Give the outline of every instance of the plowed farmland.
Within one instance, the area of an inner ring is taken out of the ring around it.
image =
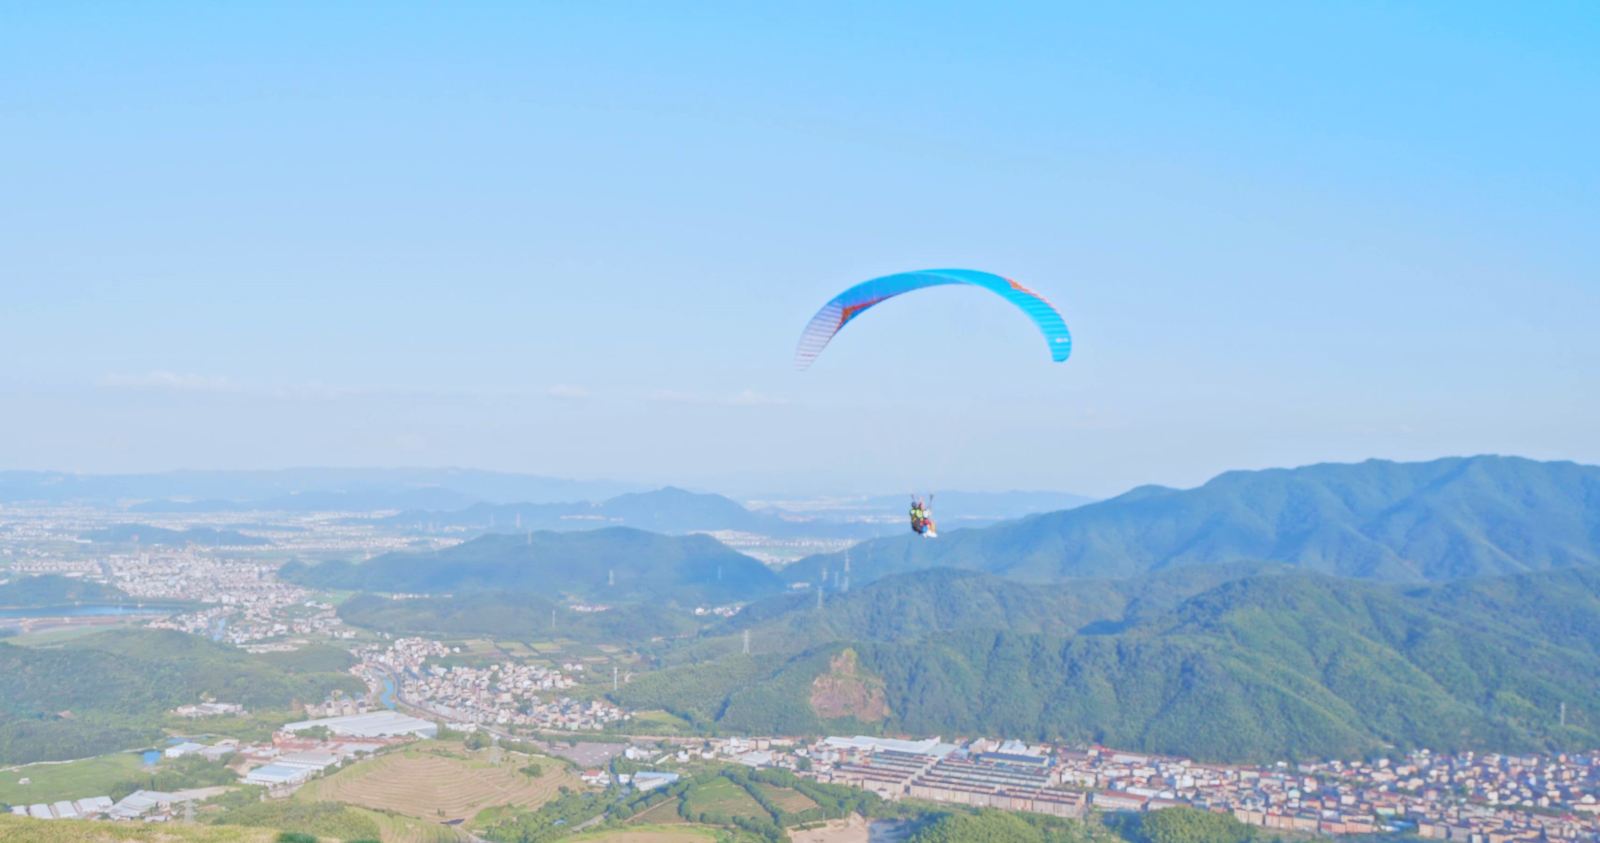
[[[364,761],[307,785],[296,795],[296,799],[325,800],[398,813],[436,822],[470,819],[483,809],[507,804],[534,809],[553,798],[563,784],[578,790],[583,785],[554,760],[541,759],[542,774],[535,778],[519,770],[530,762],[530,756],[494,751],[494,761],[488,752],[471,753],[449,744],[426,744]]]

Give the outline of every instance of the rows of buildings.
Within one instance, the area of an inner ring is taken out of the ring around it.
[[[1519,841],[1600,842],[1600,754],[1529,756],[1471,753],[1449,756],[1419,750],[1401,759],[1266,766],[1204,764],[1186,759],[1117,751],[1100,747],[1079,749],[978,740],[959,745],[933,740],[907,741],[868,737],[833,737],[773,761],[824,781],[860,787],[890,799],[907,798],[1078,817],[1090,808],[1105,811],[1150,811],[1182,805],[1231,814],[1244,823],[1274,830],[1330,835],[1409,831],[1423,837],[1471,843],[1515,843]]]

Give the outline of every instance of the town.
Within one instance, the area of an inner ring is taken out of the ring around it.
[[[634,739],[626,745],[611,744],[601,755],[654,761],[655,769],[616,774],[592,765],[580,776],[593,787],[654,788],[705,762],[789,769],[799,776],[864,789],[890,800],[909,799],[1074,817],[1089,813],[1146,812],[1181,806],[1228,813],[1247,824],[1271,830],[1331,836],[1409,832],[1421,837],[1471,843],[1553,840],[1592,843],[1600,838],[1600,754],[1530,756],[1472,753],[1450,756],[1419,750],[1399,758],[1258,766],[1214,764],[1094,746],[1079,748],[986,739],[955,741],[833,736],[805,744],[790,738]],[[315,776],[413,741],[438,737],[440,725],[415,716],[382,710],[288,723],[267,743],[178,744],[166,750],[169,757],[191,754],[230,761],[242,783],[263,786],[271,796],[284,797]],[[203,789],[177,793],[137,792],[114,803],[102,795],[55,803],[13,806],[13,813],[40,818],[172,819],[218,791]]]
[[[443,658],[457,651],[443,643],[421,638],[399,638],[387,646],[368,646],[355,651],[361,662],[353,669],[379,697],[391,692],[408,706],[449,722],[566,731],[600,731],[629,717],[621,708],[598,699],[583,701],[552,694],[578,685],[573,676],[585,672],[583,663],[567,662],[556,668],[505,661],[480,668],[461,665],[444,666],[426,663],[431,658]]]

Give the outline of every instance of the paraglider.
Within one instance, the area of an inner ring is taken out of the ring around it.
[[[992,291],[1021,309],[1035,324],[1046,339],[1053,362],[1063,362],[1070,356],[1072,343],[1070,333],[1060,313],[1041,296],[1012,280],[987,272],[962,269],[934,269],[894,274],[866,281],[849,288],[825,304],[810,321],[801,336],[795,355],[796,367],[803,370],[808,367],[841,329],[868,308],[895,296],[933,286],[960,284],[980,287]]]
[[[931,506],[932,496],[930,495],[926,503],[920,498],[913,494],[910,510],[911,525],[913,532],[926,538],[937,538],[936,525],[932,516]]]
[[[986,289],[1005,299],[1022,311],[1035,325],[1045,339],[1052,361],[1060,363],[1068,359],[1072,349],[1071,335],[1061,314],[1039,294],[1010,279],[992,273],[967,269],[930,269],[883,276],[856,284],[829,300],[811,319],[802,333],[795,352],[796,368],[803,370],[809,367],[837,333],[864,311],[893,297],[934,286],[965,285]],[[932,517],[930,496],[927,502],[913,495],[909,515],[913,532],[928,539],[937,537],[936,525]]]

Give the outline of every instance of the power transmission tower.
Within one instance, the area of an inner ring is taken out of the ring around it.
[[[743,655],[750,655],[750,631],[748,628],[743,631]]]

